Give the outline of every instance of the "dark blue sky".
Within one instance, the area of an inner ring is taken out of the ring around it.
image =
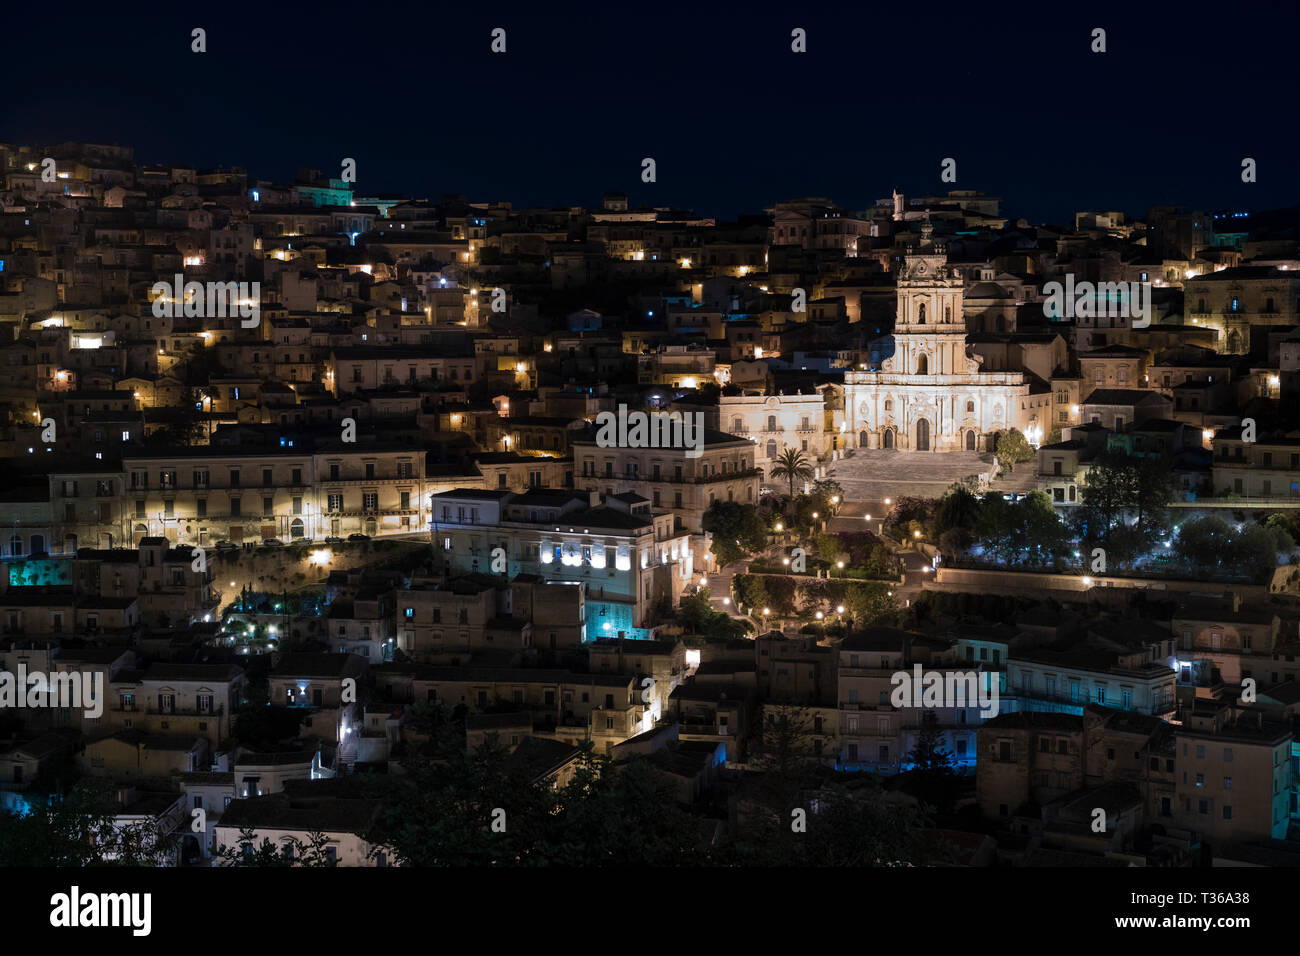
[[[1259,209],[1296,204],[1295,69],[1300,20],[1296,3],[1058,5],[1054,3],[782,5],[618,3],[556,5],[349,3],[279,4],[124,4],[94,15],[66,6],[17,5],[5,45],[6,73],[18,81],[0,112],[0,139],[25,143],[80,139],[134,144],[139,160],[246,166],[252,176],[287,181],[299,165],[337,174],[343,156],[358,159],[358,190],[438,197],[447,191],[527,205],[595,204],[603,191],[626,191],[635,203],[684,206],[724,218],[800,195],[826,195],[853,209],[869,205],[897,184],[911,195],[941,192],[940,160],[957,159],[957,186],[1005,196],[1004,212],[1036,221],[1062,221],[1081,208],[1119,208],[1135,214],[1156,203]],[[658,183],[640,183],[640,161],[650,155],[658,162]],[[1239,165],[1246,155],[1258,161],[1258,183],[1242,184]],[[190,53],[190,29],[207,29],[208,53]],[[792,28],[808,30],[808,53],[789,52]],[[507,54],[490,54],[490,31],[507,29]],[[1108,53],[1090,53],[1092,28],[1106,28]]]

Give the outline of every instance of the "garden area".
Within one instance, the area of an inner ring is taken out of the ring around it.
[[[1047,495],[1037,490],[1026,495],[979,494],[956,484],[941,499],[903,498],[897,502],[885,525],[886,535],[902,541],[910,538],[937,547],[943,563],[958,567],[1268,584],[1279,565],[1300,564],[1296,543],[1300,530],[1291,515],[1170,508],[1174,486],[1168,465],[1158,458],[1109,453],[1099,457],[1088,475],[1080,507],[1058,510]]]

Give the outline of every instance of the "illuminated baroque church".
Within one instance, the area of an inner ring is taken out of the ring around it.
[[[846,431],[858,447],[923,451],[985,451],[987,434],[1013,427],[1023,429],[1021,412],[1030,388],[1021,372],[980,372],[980,359],[967,354],[965,321],[963,315],[963,278],[948,262],[945,251],[931,242],[932,225],[927,221],[922,227],[922,242],[916,254],[907,255],[897,277],[897,315],[893,334],[894,350],[877,371],[852,371],[844,373]]]

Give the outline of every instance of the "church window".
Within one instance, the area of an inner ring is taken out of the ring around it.
[[[918,324],[926,324],[926,307],[924,303],[919,304],[918,320]]]
[[[917,375],[923,375],[928,374],[928,360],[926,355],[923,354],[918,357],[917,364]]]
[[[966,413],[973,413],[975,409],[974,402],[972,401],[967,401],[966,406]]]

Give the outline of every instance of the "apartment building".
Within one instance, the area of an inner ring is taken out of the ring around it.
[[[325,744],[338,748],[341,754],[357,743],[353,738],[361,732],[362,712],[358,704],[357,687],[367,668],[366,660],[354,654],[338,653],[297,653],[286,655],[273,667],[269,676],[269,702],[271,706],[297,709],[303,712],[302,734],[317,737]]]
[[[171,543],[211,547],[221,541],[243,542],[277,538],[287,543],[357,533],[376,535],[410,532],[424,528],[424,453],[403,445],[372,443],[321,445],[284,438],[274,447],[209,446],[134,453],[123,458],[120,497],[107,513],[94,512],[92,524],[56,523],[56,536],[96,541],[111,534],[113,540],[137,543],[148,537],[164,538]],[[113,519],[110,525],[98,524],[100,516]]]
[[[244,695],[244,671],[233,664],[181,664],[157,662],[143,668],[121,670],[108,682],[104,724],[111,730],[135,730],[150,735],[179,735],[204,738],[212,752],[231,735],[233,716]]]
[[[1218,429],[1213,438],[1212,483],[1217,496],[1233,495],[1245,498],[1270,498],[1293,499],[1300,497],[1300,434],[1279,435],[1257,434],[1252,441],[1246,441],[1249,436],[1241,426]]]
[[[1280,649],[1297,638],[1297,623],[1294,615],[1281,606],[1261,606],[1247,603],[1239,592],[1231,592],[1225,601],[1189,596],[1180,602],[1171,620],[1171,630],[1178,642],[1176,654],[1180,680],[1190,679],[1195,661],[1203,660],[1211,662],[1225,684],[1240,686],[1242,679],[1253,678],[1263,687],[1296,677],[1297,667],[1278,660]]]
[[[1014,647],[1007,662],[1006,693],[1014,698],[1015,710],[1079,714],[1088,703],[1159,717],[1171,716],[1176,708],[1174,638],[1154,627],[1147,632],[1140,631],[1126,642],[1093,635],[1082,641],[1048,645]]]
[[[594,436],[573,441],[575,487],[614,496],[629,492],[648,500],[652,508],[670,510],[676,528],[689,533],[695,566],[703,570],[712,569],[711,537],[703,531],[703,513],[717,500],[756,506],[759,496],[761,472],[756,468],[756,445],[748,439],[705,428],[699,457],[688,457],[682,448],[649,448],[599,447]]]
[[[1294,735],[1289,724],[1269,720],[1262,710],[1247,710],[1223,702],[1203,699],[1198,701],[1176,733],[1177,761],[1176,797],[1174,815],[1177,825],[1199,832],[1212,849],[1225,843],[1286,838],[1290,823],[1292,795],[1291,754]]]
[[[723,395],[719,397],[717,410],[718,426],[728,434],[753,441],[755,448],[755,464],[769,480],[778,456],[787,448],[793,448],[804,453],[809,462],[819,461],[828,456],[831,443],[825,428],[826,404],[820,392],[811,394],[745,395]]]
[[[513,619],[509,613],[511,590],[507,580],[482,573],[469,573],[445,581],[422,579],[412,580],[409,587],[392,590],[389,595],[396,615],[397,647],[416,660],[428,660],[446,652],[463,651],[467,657],[472,649],[501,649],[520,650],[531,645],[532,627],[530,621]]]
[[[687,534],[674,530],[672,516],[638,495],[588,493],[538,489],[525,493],[461,489],[432,496],[434,552],[451,573],[481,572],[506,575],[533,574],[545,580],[583,584],[589,636],[648,637],[654,605],[665,599],[675,605],[693,578],[694,563]]]
[[[533,735],[572,744],[590,738],[599,753],[608,753],[614,745],[655,726],[652,703],[643,701],[639,683],[633,675],[608,673],[577,674],[561,669],[470,666],[386,665],[375,672],[378,685],[395,699],[427,701],[480,714],[490,707],[509,707],[530,717]]]
[[[382,387],[411,386],[436,386],[447,383],[469,385],[478,379],[480,361],[472,354],[456,355],[443,346],[388,346],[368,343],[363,346],[336,348],[331,351],[326,366],[326,383],[336,396]]]
[[[1251,326],[1295,326],[1300,312],[1300,276],[1271,266],[1240,266],[1191,277],[1184,284],[1184,312],[1193,324],[1218,332],[1216,350],[1230,354],[1241,354],[1252,350]]]

